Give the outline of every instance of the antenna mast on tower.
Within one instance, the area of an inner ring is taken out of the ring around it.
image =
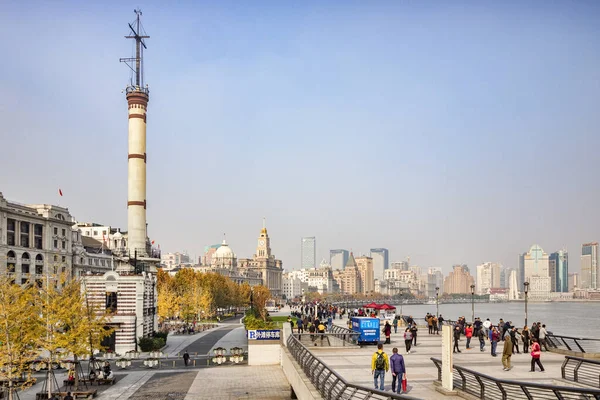
[[[120,62],[124,62],[132,70],[135,75],[135,82],[131,82],[127,90],[128,91],[135,90],[148,91],[143,89],[143,50],[147,48],[143,39],[150,38],[145,32],[141,24],[140,19],[142,12],[140,9],[135,9],[136,19],[133,23],[133,26],[130,22],[128,25],[133,33],[124,37],[130,39],[135,39],[135,57],[125,58],[120,58]],[[135,62],[135,65],[131,64]]]

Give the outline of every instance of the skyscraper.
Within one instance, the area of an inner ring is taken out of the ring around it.
[[[389,268],[389,254],[388,249],[382,248],[375,248],[370,250],[370,254],[373,259],[373,263],[374,277],[375,279],[379,279],[380,281],[384,279],[384,271]]]
[[[340,249],[330,250],[330,264],[333,269],[343,269],[348,262],[349,254],[348,250]]]
[[[544,252],[542,248],[538,245],[534,244],[530,249],[529,252],[524,255],[524,281],[530,282],[530,278],[533,276],[546,277],[550,277],[549,270],[549,258],[548,254]]]
[[[360,256],[355,258],[356,264],[361,276],[362,292],[367,294],[375,291],[374,282],[373,259],[370,257],[364,256]]]
[[[476,267],[477,277],[476,282],[477,292],[480,294],[484,294],[489,293],[489,289],[496,288],[500,288],[500,264],[496,263],[487,262]]]
[[[301,268],[316,268],[316,237],[303,237],[301,240]]]
[[[594,242],[590,243],[582,244],[581,263],[581,268],[579,288],[586,289],[596,289],[599,287],[598,282],[598,242]]]

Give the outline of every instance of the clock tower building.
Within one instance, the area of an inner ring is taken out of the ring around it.
[[[270,289],[271,295],[275,298],[280,298],[282,294],[282,261],[276,259],[271,250],[270,239],[263,219],[263,227],[258,238],[256,252],[251,259],[238,259],[238,268],[251,270],[260,273],[264,286]]]

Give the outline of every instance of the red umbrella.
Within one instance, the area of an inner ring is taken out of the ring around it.
[[[386,303],[378,307],[379,309],[384,310],[394,310],[397,308],[393,306]]]
[[[363,306],[365,308],[376,308],[379,306],[375,303],[373,302]]]

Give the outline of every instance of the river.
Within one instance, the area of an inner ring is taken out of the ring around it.
[[[588,338],[600,338],[600,325],[598,321],[600,314],[600,302],[550,302],[546,303],[528,303],[528,319],[529,327],[535,320],[546,324],[547,330],[560,335]],[[523,302],[510,302],[506,303],[475,303],[475,317],[480,317],[483,322],[488,317],[496,325],[501,317],[505,321],[512,321],[513,325],[521,329],[524,325],[525,314]],[[439,312],[446,319],[456,320],[459,316],[464,316],[467,320],[471,320],[472,311],[470,302],[459,304],[439,304]],[[423,318],[427,312],[436,314],[436,305],[422,305],[403,305],[402,310],[404,315],[411,315],[415,318]],[[400,314],[400,305],[394,304],[397,308],[397,313]]]

